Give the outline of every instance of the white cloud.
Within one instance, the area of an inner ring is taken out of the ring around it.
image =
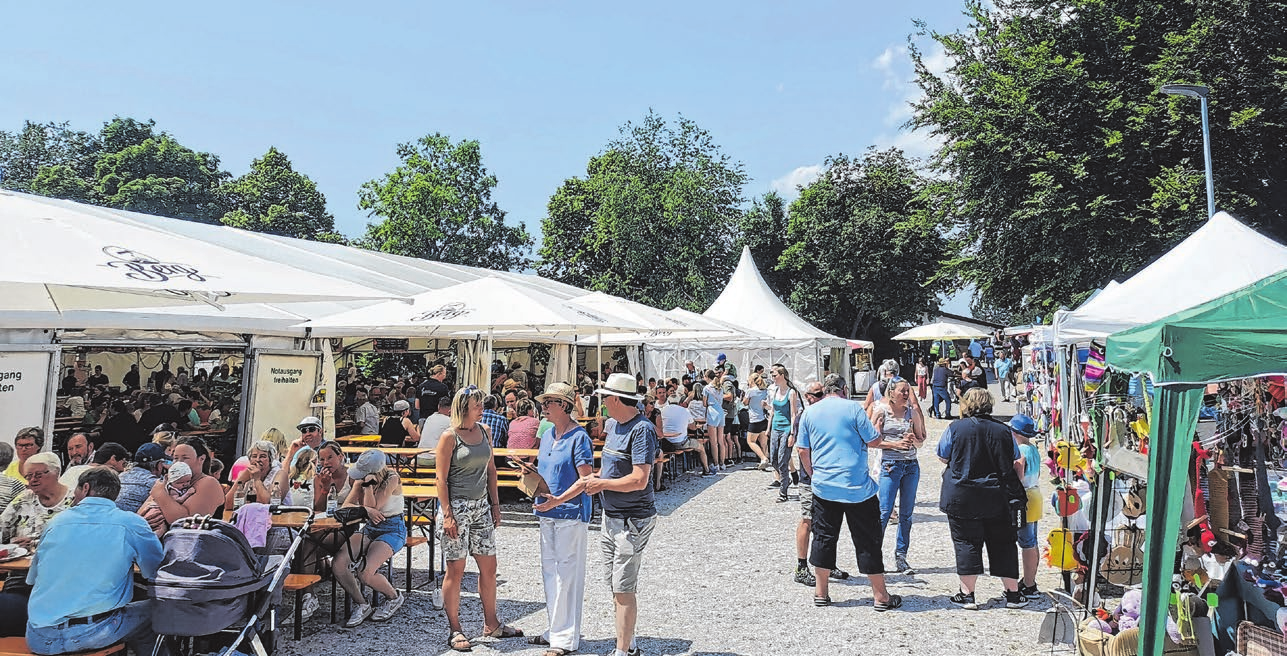
[[[786,200],[791,200],[798,196],[800,187],[806,186],[818,178],[823,170],[823,166],[819,164],[802,166],[794,169],[785,175],[775,179],[770,183],[770,187]]]
[[[872,60],[871,67],[880,72],[883,77],[882,87],[893,98],[887,106],[883,120],[884,129],[877,136],[874,141],[879,148],[898,147],[909,156],[923,158],[933,153],[941,145],[941,141],[922,131],[911,131],[902,126],[913,116],[912,105],[924,96],[914,80],[915,74],[908,49],[905,45],[891,45]],[[922,54],[924,64],[931,73],[942,75],[952,63],[943,47],[935,41]]]

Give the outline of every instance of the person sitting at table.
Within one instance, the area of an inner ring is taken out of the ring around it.
[[[354,420],[357,424],[359,428],[359,434],[368,435],[379,433],[380,415],[379,410],[366,394],[362,392],[357,392],[357,399],[359,404],[354,415]]]
[[[5,474],[0,474],[0,509],[7,507],[12,500],[26,488],[25,483]],[[14,448],[7,443],[0,442],[0,471],[6,470],[15,457]]]
[[[417,448],[435,450],[441,435],[450,428],[450,420],[452,399],[450,395],[437,396],[437,411],[425,419],[420,430],[422,436]],[[422,466],[433,467],[436,461],[434,451],[417,456],[418,464]]]
[[[379,431],[380,437],[380,445],[387,447],[404,447],[413,445],[418,443],[421,437],[418,429],[410,418],[410,404],[405,400],[399,400],[394,402],[389,413],[382,417]]]
[[[151,628],[151,599],[134,600],[133,568],[136,564],[144,578],[154,579],[163,556],[161,544],[141,518],[118,509],[113,502],[120,490],[119,478],[112,469],[100,467],[83,472],[73,493],[73,506],[48,528],[25,579],[33,587],[24,610],[27,646],[34,654],[55,655],[104,648],[124,639],[136,654],[150,654],[156,637]],[[18,610],[2,606],[7,616]]]
[[[182,462],[176,462],[167,471],[165,479],[167,493],[178,503],[183,503],[196,491],[192,485],[193,472],[187,464]],[[153,499],[149,498],[136,513],[145,520],[159,539],[168,529],[169,524],[166,520],[164,513]]]
[[[661,437],[659,444],[662,451],[668,453],[684,451],[694,451],[698,454],[703,476],[712,475],[703,443],[695,438],[689,437],[689,427],[694,424],[694,419],[689,409],[682,406],[683,394],[675,393],[661,409]],[[660,488],[663,468],[656,466],[654,474],[654,488]]]
[[[258,503],[268,503],[271,498],[271,487],[276,479],[280,468],[275,445],[267,440],[260,440],[251,445],[247,458],[247,465],[234,474],[224,501],[224,508],[233,508],[239,487],[245,490],[244,498],[248,500],[252,493]]]
[[[167,458],[173,459],[173,449],[176,443],[176,437],[174,432],[169,430],[156,430],[152,434],[149,442],[161,445]]]
[[[508,428],[509,439],[506,448],[515,449],[535,449],[539,447],[539,441],[537,432],[540,422],[536,417],[536,408],[531,400],[524,399],[517,402],[515,408],[517,415]]]
[[[548,485],[551,496],[535,499],[534,512],[538,519],[542,575],[547,603],[547,631],[529,639],[530,643],[548,646],[543,656],[563,656],[579,649],[588,543],[588,528],[592,507],[590,498],[584,491],[583,479],[593,472],[593,449],[589,434],[570,415],[575,403],[575,389],[564,383],[552,383],[537,398],[553,427],[541,435],[537,470]]]
[[[286,462],[295,463],[295,467],[284,465],[277,474],[276,481],[283,493],[282,505],[309,506],[316,512],[326,511],[330,489],[334,486],[337,500],[346,500],[353,488],[345,456],[339,443],[331,440],[322,441],[317,451],[316,470],[310,489],[292,487],[293,477],[302,475],[296,455],[307,447],[299,446],[288,452]],[[301,621],[306,623],[321,605],[311,588],[304,591],[302,598]],[[300,547],[299,562],[321,564],[320,560],[314,557],[318,545],[311,541],[306,541]],[[329,534],[323,546],[331,554],[339,550],[338,540],[333,540],[338,534]],[[294,620],[294,613],[288,613],[283,622],[290,625]]]
[[[258,440],[250,444],[246,454],[237,458],[234,462],[229,472],[229,481],[235,481],[242,472],[250,463],[250,452],[258,447],[259,442],[266,442],[272,446],[271,470],[270,477],[265,484],[271,485],[271,481],[275,478],[282,464],[281,456],[287,449],[287,440],[284,434],[278,428],[272,427],[263,432]]]
[[[38,427],[28,427],[18,430],[14,442],[14,448],[17,459],[11,462],[5,470],[5,475],[20,481],[24,484],[28,483],[24,475],[25,465],[29,458],[40,452],[45,441],[44,430]]]
[[[136,450],[143,442],[143,435],[135,418],[128,408],[127,404],[120,400],[115,400],[109,405],[110,413],[101,426],[101,437],[104,442],[115,442],[120,444],[129,451]]]
[[[462,631],[459,612],[461,586],[467,557],[472,554],[479,569],[478,589],[484,612],[484,636],[500,638],[520,637],[523,632],[500,623],[497,607],[497,569],[495,531],[501,520],[497,474],[492,448],[494,438],[488,425],[484,423],[483,392],[473,385],[458,391],[453,400],[450,429],[441,435],[436,451],[436,484],[439,502],[437,531],[447,565],[443,580],[443,608],[449,623],[449,646],[455,651],[470,651],[473,645]]]
[[[191,482],[192,492],[181,502],[172,497],[169,491],[169,484],[166,479],[159,479],[153,486],[148,498],[160,508],[165,528],[157,533],[162,535],[173,522],[185,517],[196,515],[214,515],[224,502],[224,493],[219,481],[209,474],[209,462],[211,458],[209,450],[202,438],[189,436],[179,440],[173,449],[174,465],[171,465],[171,471],[179,463],[187,464],[192,476]]]
[[[81,473],[93,467],[102,466],[110,467],[119,474],[124,471],[131,455],[119,444],[108,442],[93,450],[91,461],[86,464],[70,466],[60,475],[60,482],[64,485],[74,489]]]
[[[319,447],[323,439],[321,420],[315,416],[305,416],[296,427],[301,436],[291,443],[290,450],[295,450],[300,446],[307,446],[315,450]]]
[[[492,447],[504,447],[508,442],[508,419],[500,412],[503,408],[504,401],[496,395],[487,395],[483,401],[483,411],[479,421],[487,427]],[[455,408],[453,404],[453,416],[455,413]]]
[[[28,489],[18,494],[0,516],[0,542],[14,544],[29,551],[35,551],[50,520],[71,506],[74,500],[74,490],[62,485],[58,480],[62,464],[54,453],[40,453],[30,457],[25,466],[28,482]],[[0,596],[0,609],[23,608],[21,613],[3,613],[0,617],[0,637],[24,636],[26,628],[25,610],[30,587],[26,582],[24,573],[18,572],[7,575]]]
[[[120,476],[121,491],[116,500],[119,509],[135,514],[147,499],[153,486],[158,479],[165,474],[170,462],[162,446],[155,443],[147,443],[137,449],[134,456],[133,465],[125,470]]]
[[[333,571],[336,579],[356,604],[345,626],[352,629],[370,618],[379,621],[388,621],[406,600],[380,572],[384,563],[405,546],[407,535],[401,481],[395,469],[388,466],[386,456],[378,449],[368,449],[361,454],[355,464],[349,468],[349,477],[355,482],[344,502],[344,507],[363,507],[367,515],[367,524],[351,537],[348,549],[340,549],[334,559]],[[362,592],[363,583],[387,599],[379,608],[373,608]],[[356,576],[351,569],[351,553],[363,554],[361,573]]]

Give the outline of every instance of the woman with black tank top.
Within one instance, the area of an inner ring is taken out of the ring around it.
[[[380,428],[380,445],[386,447],[399,447],[414,446],[420,442],[420,432],[410,418],[410,404],[404,400],[399,400],[393,404],[391,412],[381,419]]]
[[[488,637],[506,638],[523,636],[522,631],[500,623],[497,607],[497,552],[494,531],[501,522],[496,468],[492,453],[492,439],[488,429],[480,420],[483,412],[483,391],[472,385],[459,391],[453,399],[450,427],[442,435],[435,450],[437,491],[439,500],[438,533],[447,567],[443,580],[443,608],[449,623],[449,646],[455,651],[470,651],[473,645],[462,630],[459,614],[461,585],[468,555],[472,555],[478,567],[478,589],[484,612],[483,634]]]

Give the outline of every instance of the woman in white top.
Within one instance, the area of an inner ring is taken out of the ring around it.
[[[747,441],[749,448],[761,459],[757,469],[766,471],[772,468],[768,458],[768,398],[767,385],[762,374],[753,372],[748,380],[749,384],[742,401],[746,407],[749,415],[749,424],[747,428]]]
[[[920,475],[917,447],[923,445],[926,435],[923,414],[912,393],[910,383],[904,379],[894,378],[888,384],[886,397],[872,407],[872,422],[883,443],[909,441],[914,446],[904,449],[882,448],[878,489],[882,535],[891,517],[895,501],[898,500],[898,526],[895,550],[895,571],[909,575],[914,574],[906,559],[910,543],[910,533]]]
[[[403,518],[404,506],[401,481],[396,471],[388,466],[386,456],[377,449],[367,449],[349,469],[349,477],[355,482],[343,506],[365,508],[367,522],[363,529],[351,537],[348,548],[340,549],[335,557],[332,570],[336,579],[356,604],[345,626],[352,629],[371,617],[376,621],[387,621],[404,602],[404,598],[380,572],[385,562],[404,547],[407,536],[406,524]],[[374,609],[361,590],[363,582],[385,597],[387,601]],[[363,554],[365,550],[361,571],[356,573],[350,569],[353,554]]]

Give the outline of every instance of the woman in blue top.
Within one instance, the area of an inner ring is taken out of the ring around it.
[[[579,648],[591,502],[580,480],[593,472],[593,454],[590,436],[571,416],[576,400],[576,390],[568,384],[557,382],[549,385],[543,394],[536,397],[553,426],[540,436],[540,453],[537,470],[549,487],[549,496],[539,494],[533,507],[539,523],[542,573],[547,602],[548,628],[543,634],[531,637],[529,643],[548,646],[543,656],[563,656]]]
[[[711,452],[711,459],[713,470],[718,471],[725,469],[723,462],[732,455],[727,453],[724,441],[724,436],[726,416],[723,407],[723,395],[721,391],[721,374],[709,369],[704,372],[705,385],[703,391],[703,399],[706,409],[706,424]]]
[[[799,414],[804,410],[799,393],[789,379],[785,367],[776,363],[771,368],[775,389],[770,398],[770,416],[769,423],[770,433],[769,452],[770,460],[777,474],[780,487],[778,502],[788,501],[788,493],[791,483],[789,470],[792,458],[792,450],[794,446],[794,431]]]

